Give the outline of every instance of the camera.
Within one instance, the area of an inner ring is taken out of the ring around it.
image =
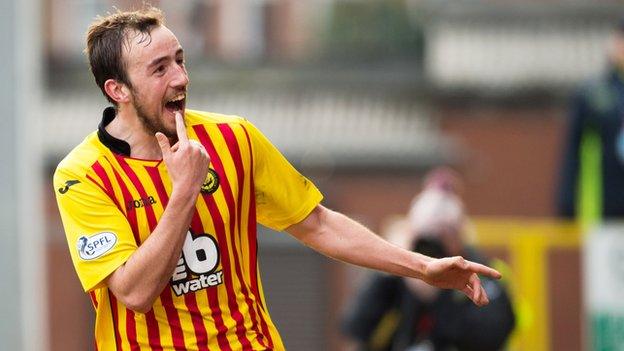
[[[418,239],[416,239],[412,245],[412,251],[428,256],[435,258],[441,258],[449,256],[446,251],[445,247],[435,234],[425,234],[420,234]]]

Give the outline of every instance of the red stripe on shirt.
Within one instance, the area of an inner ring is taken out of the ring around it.
[[[219,124],[218,127],[225,140],[234,163],[235,167],[238,187],[236,217],[239,229],[240,230],[242,223],[241,219],[242,215],[242,205],[244,189],[244,178],[245,174],[239,144],[230,126],[226,124]],[[258,329],[258,318],[256,314],[255,305],[250,297],[250,293],[246,284],[247,280],[243,278],[244,274],[243,274],[241,265],[236,266],[238,276],[240,281],[245,282],[242,286],[243,291],[246,302],[249,307],[250,313],[253,323],[253,327],[257,334],[262,334]],[[250,252],[250,260],[255,260],[256,253],[255,250]],[[234,221],[231,221],[231,229],[233,233]],[[249,238],[249,240],[255,240],[255,236],[254,238]],[[264,340],[261,340],[265,348]],[[228,196],[232,196],[231,191]],[[231,200],[232,204],[234,201],[232,198]]]
[[[217,288],[207,288],[206,292],[212,317],[214,321],[217,332],[216,338],[221,350],[232,350],[228,340],[227,339],[227,329],[224,322],[217,292]],[[200,233],[204,232],[199,214],[196,211],[192,224],[193,231]],[[209,207],[209,215],[216,221],[214,213],[214,208]],[[226,239],[221,235],[217,234],[219,244]],[[226,267],[224,262],[222,265],[225,277],[226,276]],[[221,260],[225,256],[227,256],[227,250],[225,254],[220,255]],[[220,248],[218,248],[220,252],[224,251]],[[220,215],[217,210],[217,215],[220,216]],[[228,278],[224,278],[225,281]]]
[[[211,316],[214,321],[217,332],[216,338],[220,349],[231,350],[226,336],[227,330],[223,321],[219,300],[216,288],[206,288],[206,294],[210,310]],[[205,233],[204,226],[197,210],[196,209],[191,222],[191,233]]]
[[[257,278],[257,233],[256,210],[254,176],[254,162],[252,144],[248,132],[243,125],[242,128],[245,134],[249,149],[250,159],[250,173],[249,182],[250,200],[249,207],[248,230],[250,236],[249,245],[249,250],[252,256],[250,263],[251,264],[250,271],[250,279],[252,282],[252,288],[259,302],[262,303],[260,296]]]
[[[163,349],[161,344],[159,327],[153,309],[150,309],[146,314],[145,312],[149,344],[153,351],[162,351]],[[127,163],[123,156],[115,155],[116,158],[125,174],[126,174],[142,199],[147,199],[147,194],[137,175]],[[153,231],[157,224],[156,217],[152,206],[143,206],[148,222],[150,233]],[[134,212],[137,210],[129,210]]]
[[[132,351],[141,351],[137,341],[137,334],[136,327],[135,312],[126,307],[126,331],[128,340]]]
[[[203,323],[203,316],[198,306],[195,294],[185,294],[184,297],[187,308],[191,318],[194,329],[196,339],[196,343],[199,351],[208,351],[208,334],[204,324]]]
[[[236,334],[244,349],[250,348],[251,344],[246,336],[246,332],[244,324],[244,317],[239,309],[231,277],[233,275],[231,271],[232,267],[238,267],[237,274],[237,278],[243,288],[244,286],[243,274],[239,274],[241,261],[240,263],[239,253],[236,247],[235,228],[236,213],[234,200],[228,178],[222,162],[216,149],[212,141],[207,134],[206,129],[198,125],[193,127],[200,141],[206,148],[210,156],[211,161],[220,179],[220,185],[222,188],[230,216],[230,238],[232,247],[231,249],[234,259],[233,263],[230,262],[229,254],[223,255],[223,267],[225,276],[229,278],[225,281],[228,298],[228,304],[232,317],[236,323]],[[219,238],[219,244],[224,247],[224,252],[229,252],[226,236],[225,224],[213,196],[205,193],[203,197],[207,204],[210,212],[213,216],[216,231]],[[245,296],[247,300],[250,298]]]
[[[252,288],[259,306],[267,313],[259,290],[258,279],[257,254],[258,247],[257,244],[257,233],[256,210],[254,175],[254,161],[252,145],[249,134],[245,126],[241,126],[245,134],[249,150],[250,159],[249,186],[250,196],[248,225],[248,232],[250,237],[249,242],[249,250],[251,255],[250,262],[250,279],[252,283]],[[269,340],[270,348],[274,348],[274,344],[267,325],[265,319],[261,317],[261,326],[266,335]]]
[[[185,303],[189,312],[194,329],[198,351],[209,351],[208,344],[208,334],[203,321],[203,316],[198,306],[195,293],[184,294]],[[148,172],[154,183],[158,195],[162,202],[164,208],[167,206],[169,198],[159,173],[156,167],[148,169]],[[194,231],[200,232],[204,231],[199,215],[195,209],[191,225]],[[213,301],[209,301],[209,303],[219,305],[218,300]]]
[[[125,211],[115,195],[109,176],[99,162],[100,161],[96,161],[92,166],[92,168],[96,174],[100,179],[104,185],[104,189],[103,187],[89,175],[87,175],[87,178],[94,182],[97,186],[101,188],[113,201],[123,214]]]
[[[90,291],[89,294],[90,297],[93,305],[96,310],[97,310],[98,304],[97,298],[94,291]]]
[[[121,338],[119,330],[119,321],[117,307],[117,301],[115,297],[114,297],[112,293],[109,294],[109,299],[111,311],[111,315],[113,320],[113,324],[115,339],[116,349],[117,351],[121,351],[123,350],[121,344]]]
[[[138,192],[140,197],[144,199],[148,197],[144,187],[136,174],[132,168],[128,165],[126,161],[122,156],[116,155],[116,158],[125,174],[130,180],[132,184]],[[149,227],[150,233],[154,230],[157,224],[157,220],[152,206],[144,206],[144,211],[145,211]]]
[[[189,310],[195,330],[195,334],[201,351],[204,346],[207,350],[208,344],[208,334],[204,324],[204,318],[198,307],[196,299],[196,293],[191,294],[184,294],[185,302],[190,309]],[[206,294],[212,318],[215,322],[215,327],[219,334],[222,330],[226,330],[222,319],[220,318],[221,312],[219,305],[218,296],[211,296],[207,291]],[[203,233],[206,231],[196,208],[191,221],[191,232],[199,233]]]
[[[163,290],[160,296],[164,308],[166,313],[168,322],[170,326],[173,343],[176,350],[186,350],[186,347],[184,337],[179,315],[174,305],[172,297],[171,289],[168,287]],[[157,167],[152,167],[146,166],[145,168],[153,183],[156,189],[158,197],[164,209],[168,203],[168,196]]]
[[[233,351],[227,339],[227,329],[225,326],[223,319],[222,312],[218,303],[218,299],[217,289],[213,288],[207,288],[206,291],[209,301],[216,301],[217,303],[210,303],[211,314],[214,320],[217,331],[217,341],[221,350],[226,350]]]
[[[136,214],[136,211],[132,210],[126,210],[126,216],[133,232],[134,239],[137,246],[141,244],[140,236]],[[120,187],[122,192],[122,196],[124,200],[124,205],[132,201],[132,196],[129,191],[125,183],[118,172],[113,168],[112,168],[115,178]]]
[[[126,308],[126,330],[127,338],[132,350],[141,350],[137,342],[136,324],[134,311]],[[137,219],[136,217],[136,213],[133,209],[132,211],[126,211],[126,217],[132,230],[136,245],[140,245],[140,239]],[[121,189],[124,200],[124,203],[128,204],[128,201],[132,201],[132,197],[125,183],[119,174],[111,164],[110,165],[116,180]],[[110,163],[110,160],[106,160]],[[110,294],[112,294],[109,289]]]
[[[241,269],[240,251],[236,247],[236,237],[235,226],[237,218],[234,199],[229,180],[226,176],[225,169],[221,160],[212,141],[208,136],[204,128],[202,128],[203,133],[197,134],[211,156],[211,162],[214,166],[217,173],[220,173],[220,182],[229,212],[229,219],[230,240],[232,247],[231,251],[234,257],[234,262],[227,267],[234,267],[236,272],[237,278],[241,285],[243,295],[249,306],[251,301],[247,292]],[[251,344],[246,336],[246,332],[244,324],[244,317],[240,311],[236,298],[236,294],[232,284],[228,286],[228,303],[233,317],[236,322],[236,333],[244,349],[250,348]],[[200,126],[196,126],[196,132]],[[211,195],[210,199],[215,200]],[[218,219],[223,222],[222,218]]]

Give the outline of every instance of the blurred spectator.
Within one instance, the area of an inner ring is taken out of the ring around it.
[[[500,282],[483,278],[483,285],[490,298],[490,304],[481,308],[475,306],[463,295],[450,290],[441,290],[414,279],[374,273],[371,278],[359,292],[347,311],[342,326],[343,332],[353,341],[349,348],[359,350],[420,350],[475,350],[484,351],[501,349],[516,324],[510,298]],[[425,180],[423,191],[414,198],[403,230],[395,231],[388,239],[401,246],[406,246],[415,251],[435,257],[455,256],[460,255],[480,263],[487,263],[475,249],[465,243],[467,221],[463,204],[457,194],[460,187],[457,176],[449,170],[440,169],[431,173]]]
[[[558,210],[560,215],[569,218],[579,218],[584,225],[593,223],[602,218],[611,218],[624,216],[624,71],[624,21],[623,19],[614,31],[610,41],[608,69],[604,75],[584,84],[573,97],[571,102],[558,199]]]

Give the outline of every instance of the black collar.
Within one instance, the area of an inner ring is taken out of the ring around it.
[[[98,127],[98,137],[101,142],[112,151],[118,154],[129,157],[130,155],[130,145],[125,141],[114,137],[107,132],[105,128],[116,116],[116,108],[111,106],[104,109],[102,119]]]

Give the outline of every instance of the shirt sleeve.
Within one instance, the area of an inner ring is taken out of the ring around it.
[[[105,278],[126,262],[137,248],[131,228],[123,213],[100,186],[85,176],[81,176],[67,169],[58,168],[54,175],[54,187],[58,205],[73,263],[84,290],[88,291],[101,287]]]
[[[253,173],[255,189],[257,220],[261,224],[276,230],[280,231],[305,219],[309,214],[321,201],[323,196],[313,183],[297,171],[267,138],[252,124],[248,121],[244,121],[245,127],[249,134],[252,147],[254,169]]]

